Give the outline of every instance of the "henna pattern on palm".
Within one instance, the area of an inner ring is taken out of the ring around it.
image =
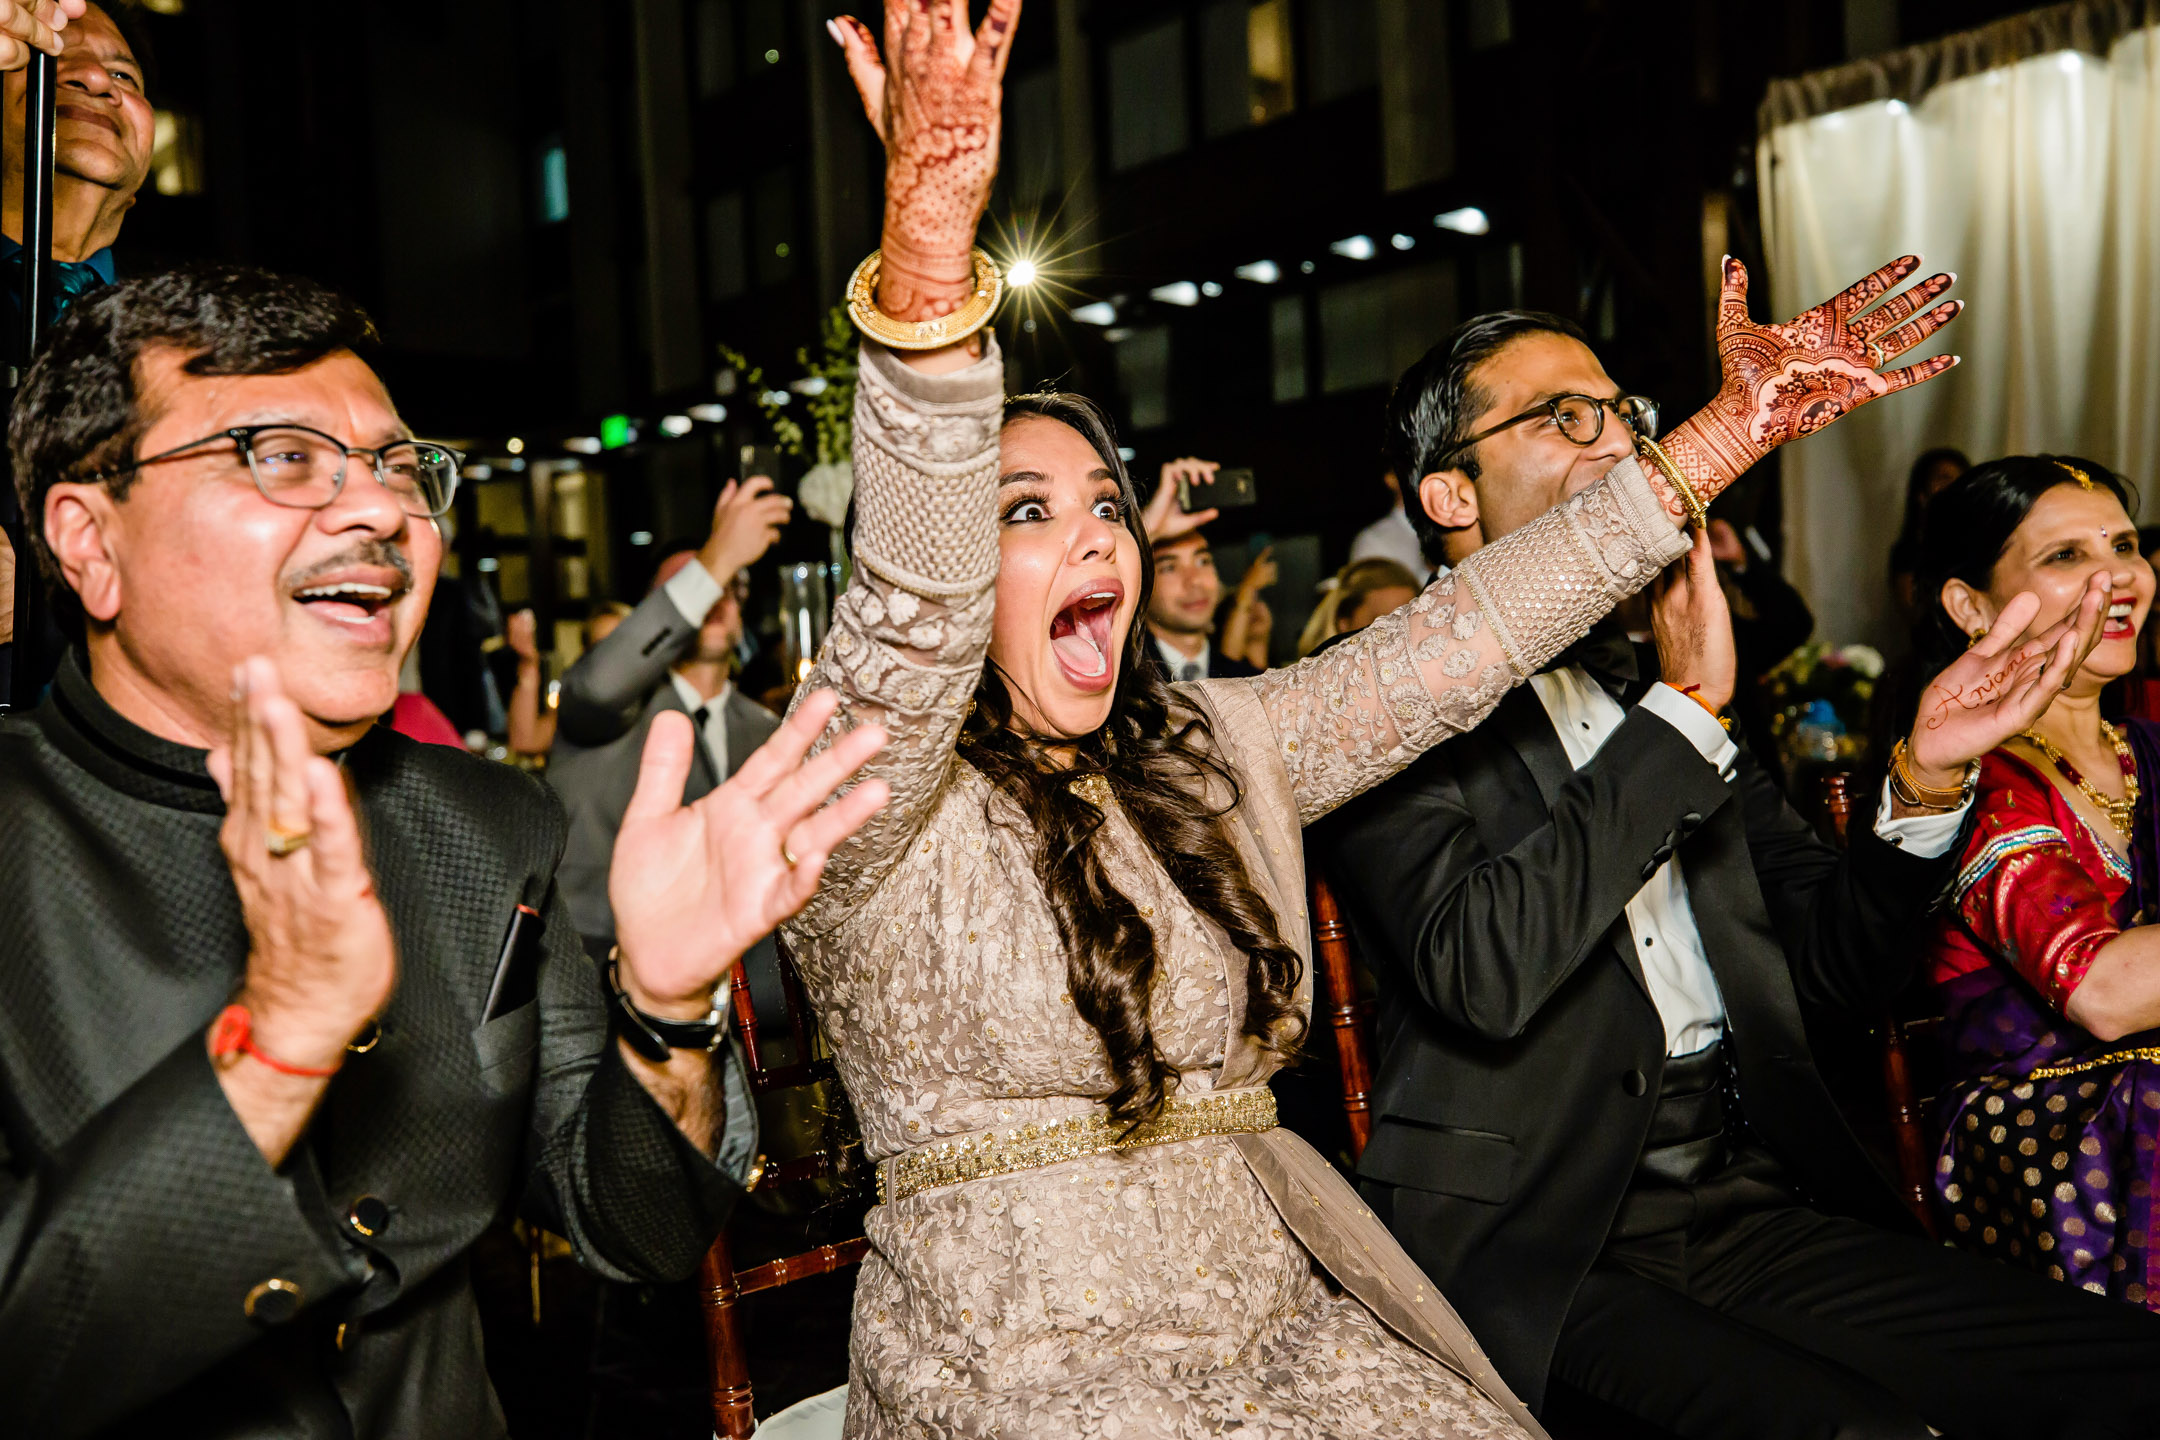
[[[1673,431],[1663,444],[1676,467],[1706,502],[1776,447],[1820,429],[1874,399],[1931,379],[1958,364],[1956,356],[1941,356],[1896,369],[1882,368],[1926,339],[1962,311],[1962,301],[1938,302],[1956,277],[1940,273],[1904,291],[1897,290],[1921,265],[1918,256],[1905,256],[1881,268],[1824,303],[1783,324],[1757,325],[1749,319],[1746,267],[1730,257],[1725,259],[1716,332],[1724,382],[1708,405]],[[1685,510],[1660,477],[1652,479],[1673,516],[1684,517]]]
[[[972,283],[971,248],[998,166],[1002,80],[1021,0],[992,0],[982,25],[970,34],[966,0],[886,0],[882,57],[868,27],[852,16],[841,17],[831,29],[887,153],[886,198],[878,308],[901,320],[922,320],[949,313],[966,299]]]

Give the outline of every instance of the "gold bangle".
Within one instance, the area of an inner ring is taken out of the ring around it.
[[[893,349],[915,351],[941,349],[964,341],[989,323],[1002,297],[1005,282],[993,259],[979,247],[972,249],[974,290],[960,306],[947,315],[912,323],[888,316],[877,307],[876,294],[882,266],[882,250],[873,250],[855,270],[847,287],[846,304],[851,321],[863,335]]]
[[[1650,437],[1637,435],[1638,448],[1647,450],[1658,468],[1678,495],[1692,525],[1699,529],[1707,529],[1707,507],[1661,447]]]

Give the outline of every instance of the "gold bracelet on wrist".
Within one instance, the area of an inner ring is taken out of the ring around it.
[[[1893,748],[1888,776],[1894,800],[1912,807],[1939,810],[1954,810],[1967,803],[1976,789],[1980,771],[1980,761],[1969,762],[1960,785],[1953,789],[1923,786],[1913,774],[1909,743],[1901,738]]]
[[[1691,525],[1699,529],[1707,529],[1707,507],[1681,473],[1661,446],[1648,436],[1638,435],[1636,439],[1639,449],[1646,451],[1679,497]]]
[[[993,259],[979,247],[972,250],[973,288],[966,300],[950,314],[927,320],[910,322],[895,319],[877,308],[876,297],[882,265],[882,250],[875,250],[856,268],[847,287],[846,303],[851,322],[866,337],[896,350],[920,351],[942,349],[965,340],[988,325],[1002,297],[1005,282]]]

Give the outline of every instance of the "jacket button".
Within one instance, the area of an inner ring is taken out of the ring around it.
[[[372,1195],[362,1195],[353,1202],[346,1216],[348,1226],[361,1237],[374,1238],[390,1223],[391,1211],[386,1202]]]
[[[1639,1069],[1631,1069],[1622,1076],[1621,1085],[1626,1094],[1633,1097],[1640,1097],[1647,1093],[1648,1083],[1645,1073]]]
[[[244,1313],[252,1320],[263,1325],[278,1325],[288,1322],[298,1314],[303,1304],[302,1292],[298,1284],[282,1278],[274,1277],[257,1284],[247,1294],[243,1303]]]
[[[1689,832],[1703,823],[1704,817],[1698,812],[1688,811],[1680,819],[1680,824],[1684,833]]]
[[[1667,842],[1662,844],[1652,853],[1652,859],[1655,864],[1661,865],[1670,860],[1674,852],[1674,847],[1671,836],[1667,836]]]
[[[1660,861],[1654,859],[1645,863],[1640,872],[1640,878],[1647,883],[1655,877]]]

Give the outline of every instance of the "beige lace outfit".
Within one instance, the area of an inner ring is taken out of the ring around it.
[[[872,1211],[853,1317],[850,1436],[1543,1436],[1445,1301],[1328,1163],[1285,1129],[1184,1139],[899,1192]],[[845,697],[836,725],[881,722],[892,739],[871,769],[891,783],[892,801],[833,861],[817,898],[786,930],[875,1160],[1086,1125],[1113,1085],[1098,1038],[1073,1011],[1053,916],[1032,868],[1030,830],[953,749],[988,647],[999,555],[996,507],[1002,364],[996,353],[958,375],[924,376],[866,343],[856,406],[856,570],[810,682]],[[1310,944],[1299,828],[1485,716],[1500,698],[1687,547],[1632,461],[1549,515],[1482,552],[1357,637],[1281,672],[1176,687],[1179,699],[1204,715],[1243,792],[1228,823],[1252,876],[1301,955]],[[1184,1098],[1250,1112],[1275,1063],[1241,1034],[1245,958],[1182,898],[1112,801],[1096,842],[1107,870],[1154,927],[1163,961],[1152,996],[1152,1024]]]

